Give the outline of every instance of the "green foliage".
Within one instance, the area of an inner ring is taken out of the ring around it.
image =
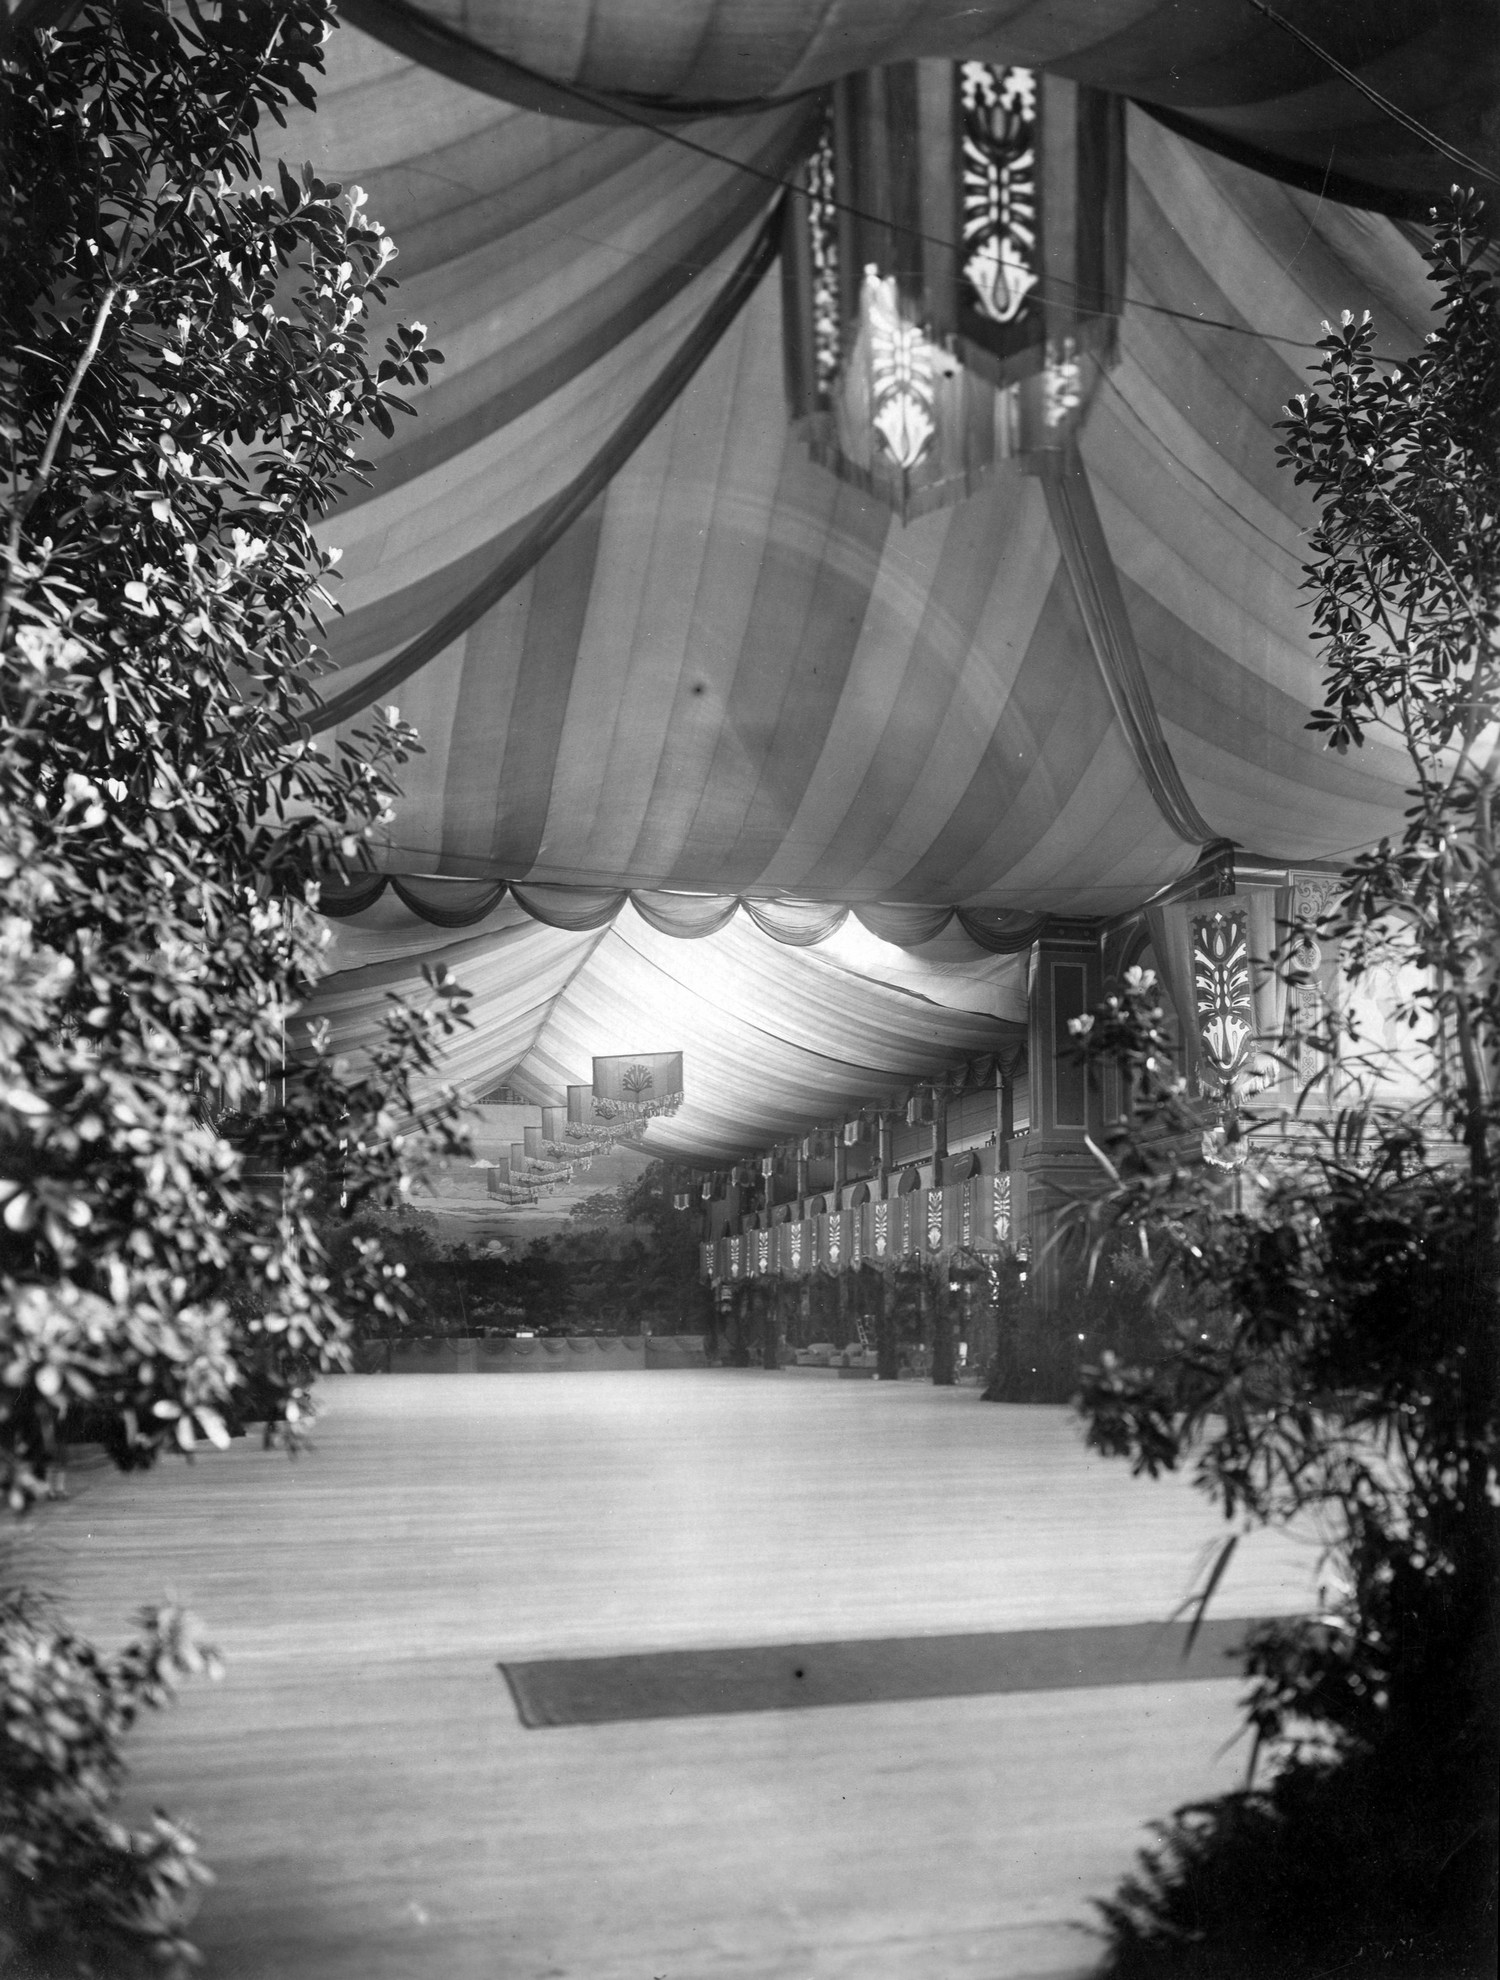
[[[569,1219],[584,1225],[608,1228],[622,1225],[627,1221],[625,1207],[627,1188],[622,1184],[611,1188],[593,1192],[571,1205],[568,1212]]]
[[[1425,1774],[1415,1777],[1416,1800],[1403,1772],[1366,1753],[1337,1765],[1312,1761],[1284,1771],[1266,1788],[1236,1792],[1182,1809],[1171,1823],[1157,1826],[1155,1841],[1112,1899],[1101,1905],[1111,1948],[1098,1980],[1267,1980],[1315,1974],[1380,1975],[1401,1980],[1465,1980],[1490,1972],[1466,1924],[1483,1905],[1485,1838],[1470,1837],[1453,1856],[1453,1826],[1442,1805],[1429,1799]]]
[[[199,1642],[192,1619],[177,1609],[147,1610],[139,1619],[142,1635],[112,1658],[64,1631],[35,1597],[0,1595],[0,1973],[94,1976],[111,1980],[179,1970],[193,1958],[179,1922],[209,1877],[188,1834],[159,1811],[144,1828],[128,1829],[110,1814],[124,1775],[120,1743],[143,1707],[168,1703],[183,1675],[218,1672],[216,1654]]]
[[[1195,1355],[1217,1336],[1224,1323],[1216,1295],[1205,1285],[1189,1296],[1175,1272],[1158,1284],[1157,1268],[1138,1247],[1117,1236],[1090,1261],[1070,1256],[1062,1262],[1055,1296],[1044,1309],[1031,1284],[1013,1264],[1001,1267],[996,1290],[998,1349],[983,1399],[1003,1402],[1072,1403],[1079,1395],[1086,1371],[1104,1357],[1136,1367],[1154,1368],[1161,1360]]]
[[[700,1282],[697,1224],[691,1215],[674,1209],[675,1180],[667,1164],[652,1161],[633,1182],[588,1197],[570,1213],[584,1228],[560,1234],[552,1243],[552,1253],[568,1277],[566,1311],[573,1321],[631,1331],[646,1323],[660,1331],[686,1318],[691,1328],[706,1324],[707,1297]]]
[[[297,723],[313,703],[330,563],[313,528],[362,465],[355,449],[366,421],[388,431],[398,387],[420,382],[436,358],[419,327],[399,329],[375,363],[365,317],[388,293],[391,242],[362,212],[362,195],[278,168],[276,185],[259,185],[258,126],[293,97],[306,104],[332,14],[325,0],[231,0],[211,9],[122,0],[85,8],[67,31],[17,34],[4,65],[0,446],[4,469],[3,685],[0,689],[0,1339],[0,1482],[18,1507],[47,1489],[71,1422],[85,1408],[123,1467],[224,1436],[223,1413],[253,1379],[258,1412],[294,1428],[307,1411],[307,1375],[341,1356],[350,1317],[388,1305],[391,1282],[373,1241],[330,1284],[315,1232],[320,1176],[338,1175],[344,1205],[393,1204],[428,1135],[407,1136],[414,1075],[430,1068],[455,992],[435,982],[438,1015],[395,1007],[369,1062],[332,1061],[308,1038],[282,1076],[286,1028],[321,972],[315,877],[352,859],[385,815],[415,736],[389,713],[330,758],[310,746]]]
[[[331,1059],[318,1036],[289,1030],[324,967],[317,876],[343,873],[385,818],[416,736],[389,710],[330,756],[307,740],[333,563],[314,527],[364,467],[356,450],[366,423],[383,432],[438,358],[420,326],[399,327],[374,358],[367,317],[387,296],[392,245],[350,190],[281,167],[262,185],[258,130],[290,100],[308,104],[334,14],[328,0],[103,0],[61,11],[63,30],[7,29],[0,61],[0,991],[0,1489],[18,1512],[58,1488],[68,1438],[86,1430],[127,1470],[229,1436],[227,1418],[255,1416],[294,1439],[318,1369],[346,1363],[351,1329],[396,1312],[397,1269],[373,1232],[354,1232],[334,1282],[318,1231],[327,1213],[394,1210],[426,1148],[458,1149],[451,1105],[412,1127],[414,1086],[463,1012],[460,993],[435,976],[430,1009],[393,1006],[377,1048],[359,1062]],[[122,1732],[201,1660],[180,1617],[148,1616],[143,1642],[109,1660],[13,1601],[0,1615],[0,1946],[12,1959],[97,1978],[182,1966],[181,1913],[201,1877],[187,1837],[164,1817],[134,1836],[109,1818]]]
[[[1091,1444],[1151,1475],[1184,1464],[1237,1528],[1303,1521],[1328,1538],[1317,1614],[1253,1633],[1246,1713],[1267,1778],[1238,1795],[1182,1812],[1106,1912],[1114,1975],[1243,1976],[1341,1970],[1460,1975],[1493,1971],[1500,1722],[1500,1404],[1496,1377],[1500,1324],[1500,1002],[1500,881],[1494,842],[1500,773],[1500,306],[1473,197],[1456,196],[1428,252],[1441,326],[1415,358],[1386,369],[1373,358],[1368,320],[1327,331],[1316,388],[1290,407],[1282,456],[1321,503],[1306,580],[1327,659],[1326,701],[1310,725],[1347,750],[1378,724],[1403,739],[1414,775],[1404,832],[1353,860],[1320,924],[1290,931],[1278,967],[1297,983],[1315,946],[1338,943],[1344,1002],[1323,1020],[1296,1109],[1278,1116],[1227,1101],[1213,1138],[1219,1167],[1185,1167],[1167,1153],[1204,1122],[1176,1076],[1155,983],[1140,971],[1076,1030],[1123,1061],[1144,1118],[1113,1147],[1113,1185],[1090,1215],[1096,1247],[1124,1227],[1144,1235],[1160,1267],[1215,1295],[1224,1323],[1143,1366],[1107,1356],[1086,1373],[1083,1406]],[[1352,996],[1379,970],[1400,1044],[1361,1035]]]

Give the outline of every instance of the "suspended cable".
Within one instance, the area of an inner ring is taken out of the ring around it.
[[[805,200],[812,198],[806,186],[664,125],[624,101],[575,82],[545,78],[509,57],[507,65],[539,88],[545,86],[615,120],[634,125],[690,151],[752,177],[781,192]],[[1209,328],[1308,350],[1320,349],[1316,342],[1209,317],[1127,295],[1121,305]],[[863,222],[898,232],[905,238],[953,250],[955,241],[915,228],[896,224],[886,217],[838,198],[820,198],[819,203]],[[1075,299],[1083,286],[1056,275],[1039,277],[1037,288],[1047,300],[1047,291],[1059,287],[1073,291],[1074,300],[1050,296],[1079,315],[1111,320],[1118,312],[1081,304]]]
[[[1262,0],[1247,0],[1252,8],[1303,46],[1343,81],[1368,100],[1387,117],[1454,164],[1494,185],[1500,185],[1500,179],[1468,154],[1450,143],[1365,81],[1336,58],[1305,32]]]

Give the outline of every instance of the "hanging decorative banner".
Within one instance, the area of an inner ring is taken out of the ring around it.
[[[736,1279],[742,1278],[744,1271],[744,1242],[742,1238],[732,1236],[727,1241],[729,1256],[730,1275]]]
[[[769,1180],[774,1177],[776,1168],[775,1156],[771,1155],[763,1156],[760,1163],[760,1171],[763,1178]]]
[[[755,1262],[755,1272],[760,1275],[770,1274],[772,1267],[772,1233],[766,1229],[754,1232]]]
[[[570,1156],[576,1152],[601,1153],[622,1141],[638,1137],[644,1130],[646,1122],[643,1116],[621,1114],[618,1119],[609,1119],[596,1115],[591,1085],[570,1084],[567,1089],[566,1126],[565,1138]],[[544,1121],[550,1112],[561,1116],[563,1109],[544,1110]]]
[[[1243,1099],[1275,1080],[1281,1070],[1268,1054],[1284,1030],[1289,998],[1286,977],[1270,964],[1284,932],[1278,889],[1252,888],[1233,893],[1202,896],[1149,909],[1147,916],[1162,984],[1178,1017],[1190,1089],[1210,1097]]]
[[[702,1242],[699,1247],[700,1257],[700,1278],[711,1280],[715,1276],[716,1246],[711,1242]]]
[[[1110,354],[1123,290],[1125,166],[1122,105],[1109,95],[1025,68],[972,61],[893,62],[843,78],[830,89],[828,115],[805,168],[804,195],[792,203],[783,254],[783,307],[789,405],[796,430],[816,460],[891,505],[905,519],[964,498],[1025,445],[1040,384],[1050,398],[1070,401],[1056,420],[1075,418],[1088,383],[1079,361],[1090,353]]]
[[[853,1206],[850,1212],[850,1266],[856,1270],[862,1266],[864,1257],[864,1227],[869,1207],[867,1203]]]
[[[890,1234],[890,1204],[885,1200],[873,1205],[874,1242],[873,1249],[877,1260],[884,1260],[888,1254]]]
[[[975,1196],[980,1184],[977,1177],[961,1184],[959,1208],[959,1244],[965,1248],[970,1247],[974,1234],[974,1220]]]
[[[929,1189],[926,1194],[927,1248],[935,1253],[942,1248],[944,1193],[941,1187]]]
[[[1032,70],[966,60],[958,68],[962,139],[962,305],[989,325],[1009,327],[1015,350],[1037,337],[1035,290],[1039,276],[1036,153],[1037,129],[1037,77]]]
[[[1326,1083],[1331,1066],[1328,1018],[1337,990],[1337,944],[1321,924],[1331,913],[1342,890],[1339,880],[1325,875],[1295,875],[1292,893],[1292,934],[1287,938],[1283,977],[1286,987],[1281,1044],[1282,1056],[1290,1061],[1297,1088],[1310,1091],[1315,1082]]]
[[[683,1053],[668,1053],[619,1055],[593,1058],[592,1114],[607,1120],[617,1117],[675,1114],[684,1096]]]
[[[1008,1244],[1013,1241],[1012,1218],[1012,1180],[1009,1172],[995,1175],[993,1181],[994,1235],[997,1243]]]
[[[1208,1071],[1223,1082],[1231,1078],[1245,1057],[1254,1029],[1247,917],[1242,907],[1214,904],[1192,915],[1192,956],[1199,1041]]]

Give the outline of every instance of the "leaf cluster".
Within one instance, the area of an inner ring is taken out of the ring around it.
[[[218,1675],[217,1654],[200,1642],[193,1619],[175,1607],[147,1610],[139,1617],[141,1636],[110,1657],[60,1627],[35,1597],[0,1596],[0,1966],[92,1976],[131,1976],[183,1971],[195,1956],[180,1931],[181,1915],[211,1879],[188,1833],[159,1812],[141,1828],[127,1828],[112,1813],[123,1779],[121,1742],[144,1708],[165,1705],[186,1675]]]
[[[335,555],[320,545],[318,523],[366,467],[357,450],[367,425],[385,430],[436,361],[421,326],[402,326],[371,356],[369,316],[390,294],[393,247],[352,190],[280,166],[261,184],[260,132],[292,100],[309,105],[333,15],[325,0],[99,0],[64,29],[13,34],[0,67],[0,236],[7,278],[0,296],[0,652],[0,1483],[18,1508],[56,1486],[68,1436],[86,1425],[127,1468],[228,1435],[227,1419],[254,1415],[295,1435],[316,1368],[340,1362],[352,1320],[399,1307],[399,1279],[373,1239],[334,1284],[318,1236],[331,1176],[342,1210],[398,1202],[426,1147],[457,1147],[456,1108],[440,1103],[418,1127],[415,1095],[464,1006],[456,985],[435,974],[423,1008],[395,1005],[371,1050],[338,1059],[295,1021],[325,966],[317,877],[344,872],[388,819],[416,734],[388,710],[326,754],[308,741]]]
[[[1327,330],[1314,388],[1289,407],[1280,457],[1320,504],[1306,577],[1327,674],[1311,727],[1343,751],[1379,725],[1405,749],[1413,778],[1404,830],[1352,859],[1318,925],[1289,929],[1275,965],[1290,989],[1305,985],[1309,954],[1337,954],[1337,997],[1316,1028],[1317,1074],[1281,1109],[1227,1093],[1211,1135],[1216,1168],[1192,1161],[1194,1111],[1167,1070],[1165,1025],[1153,984],[1138,975],[1076,1030],[1122,1063],[1140,1111],[1108,1153],[1108,1187],[1079,1217],[1096,1252],[1130,1232],[1170,1277],[1213,1298],[1223,1323],[1201,1339],[1179,1334],[1149,1363],[1104,1356],[1086,1374],[1081,1404],[1091,1444],[1149,1475],[1186,1465],[1234,1529],[1217,1557],[1200,1613],[1246,1528],[1295,1523],[1322,1542],[1322,1584],[1315,1613],[1252,1633],[1246,1720],[1273,1773],[1269,1788],[1185,1812],[1107,1913],[1120,1974],[1285,1971],[1396,1950],[1401,1906],[1413,1931],[1446,1917],[1460,1938],[1492,1920],[1500,1714],[1500,867],[1494,837],[1500,757],[1500,298],[1478,201],[1459,193],[1438,217],[1428,255],[1440,324],[1419,354],[1395,367],[1377,363],[1368,318]],[[1358,1918],[1307,1908],[1299,1861],[1310,1850],[1339,1851],[1373,1793],[1398,1809],[1376,1839],[1387,1867],[1362,1887],[1403,1893],[1361,1953]],[[1235,1963],[1227,1905],[1194,1908],[1218,1884],[1241,1895],[1259,1873],[1281,1879],[1254,1962]],[[1360,1038],[1356,992],[1378,974],[1396,1047]],[[1287,1040],[1259,1041],[1289,1068]],[[1399,1858],[1422,1859],[1425,1885]]]

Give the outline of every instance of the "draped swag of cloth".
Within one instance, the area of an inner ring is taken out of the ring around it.
[[[774,263],[783,224],[775,208],[762,223],[741,261],[694,327],[586,465],[555,497],[514,529],[503,533],[487,570],[411,640],[352,687],[336,694],[306,718],[309,734],[328,730],[362,710],[425,666],[509,595],[596,501],[689,384]],[[793,141],[792,156],[801,145]]]
[[[836,932],[851,913],[874,936],[904,950],[917,948],[941,935],[955,921],[978,949],[993,954],[1014,954],[1030,946],[1042,927],[1043,917],[1004,910],[896,904],[869,904],[852,908],[836,903],[789,900],[762,901],[737,897],[498,881],[375,875],[322,883],[319,910],[333,920],[352,919],[374,906],[388,890],[419,920],[448,929],[475,925],[496,911],[507,896],[532,919],[569,932],[597,931],[611,924],[627,903],[659,934],[695,940],[721,931],[741,909],[762,933],[787,946],[811,948]]]

